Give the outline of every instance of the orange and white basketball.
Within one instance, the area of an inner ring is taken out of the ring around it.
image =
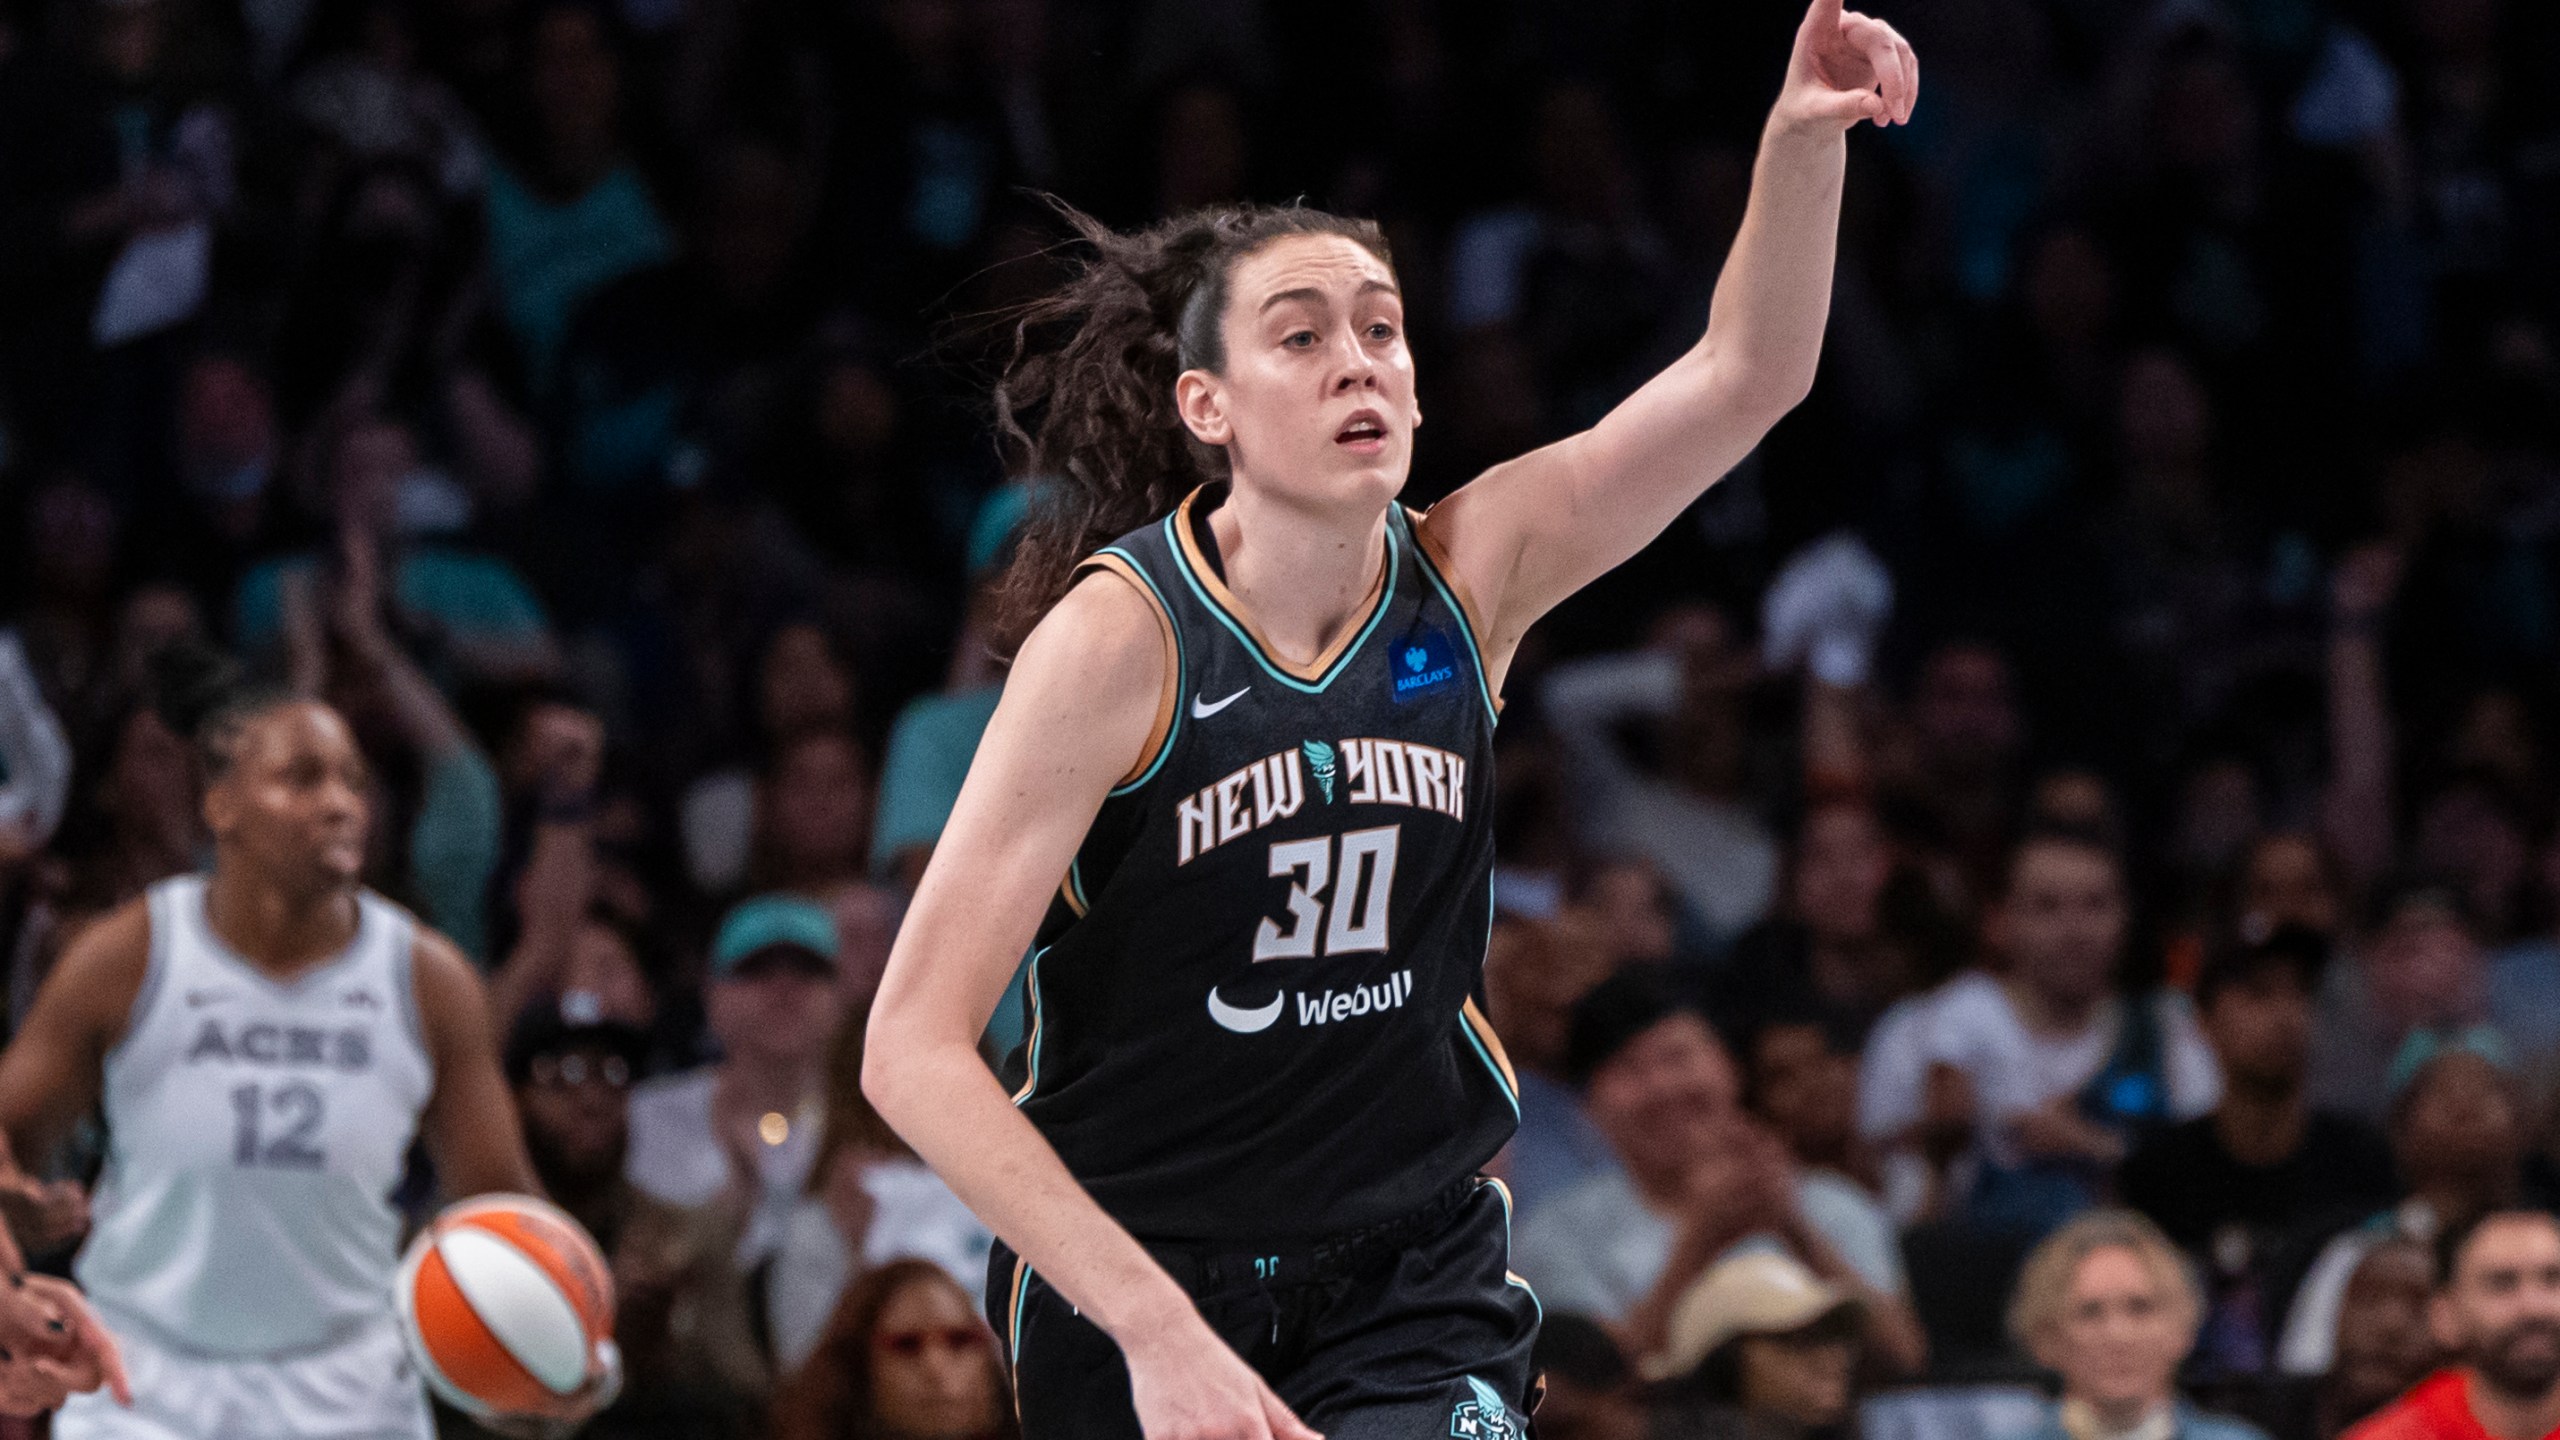
[[[486,1195],[457,1203],[440,1214],[413,1242],[396,1277],[396,1310],[412,1356],[436,1395],[474,1419],[515,1418],[567,1421],[582,1419],[609,1402],[620,1381],[620,1361],[612,1338],[613,1294],[610,1272],[596,1243],[571,1216],[547,1202],[521,1195]]]

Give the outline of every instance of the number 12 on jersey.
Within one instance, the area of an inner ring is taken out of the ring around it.
[[[1401,826],[1391,825],[1294,841],[1273,842],[1269,848],[1269,875],[1290,878],[1286,929],[1273,918],[1262,919],[1255,936],[1253,961],[1387,951],[1391,894]]]
[[[325,1098],[318,1087],[307,1081],[293,1081],[270,1088],[254,1083],[240,1085],[230,1093],[235,1117],[234,1162],[242,1167],[315,1170],[325,1168],[326,1152],[313,1141],[325,1116]],[[272,1116],[274,1125],[264,1123]]]

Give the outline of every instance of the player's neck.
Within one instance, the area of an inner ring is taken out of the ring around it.
[[[218,866],[206,889],[206,920],[219,939],[235,953],[263,969],[285,976],[338,956],[354,940],[359,917],[352,888],[335,887],[303,894],[284,887],[258,883],[238,873],[236,868]]]
[[[1311,511],[1288,505],[1251,486],[1230,485],[1226,501],[1208,516],[1228,588],[1251,613],[1254,623],[1283,660],[1304,664],[1323,654],[1346,629],[1360,621],[1381,578],[1385,559],[1386,517],[1384,510]]]

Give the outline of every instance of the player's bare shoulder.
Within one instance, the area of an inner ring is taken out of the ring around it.
[[[1008,680],[1005,705],[1026,728],[1015,733],[1043,740],[1059,756],[1098,754],[1140,759],[1162,739],[1178,684],[1178,653],[1169,618],[1134,574],[1097,566],[1084,574],[1023,642]]]
[[[148,898],[138,896],[85,923],[68,939],[42,987],[37,1008],[55,1023],[67,1022],[95,1039],[100,1049],[111,1048],[125,1031],[147,979],[154,938]]]
[[[422,1036],[431,1054],[448,1055],[456,1045],[485,1044],[493,1029],[486,986],[478,968],[452,939],[422,923],[416,927],[411,946],[411,979]]]

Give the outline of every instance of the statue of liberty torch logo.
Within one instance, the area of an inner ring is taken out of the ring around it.
[[[1333,746],[1321,741],[1310,740],[1302,743],[1302,751],[1327,804],[1333,803],[1336,771],[1336,752]]]

